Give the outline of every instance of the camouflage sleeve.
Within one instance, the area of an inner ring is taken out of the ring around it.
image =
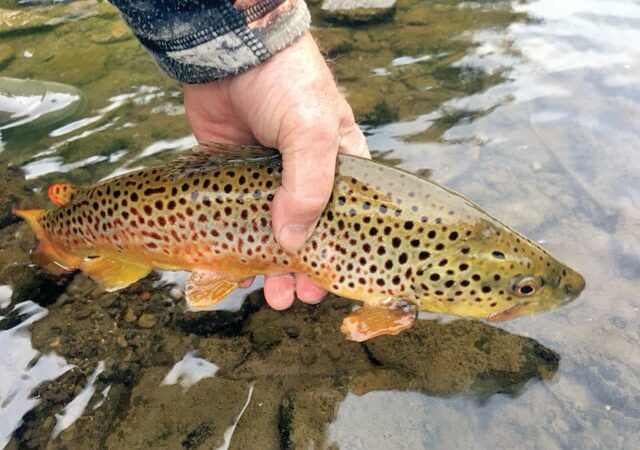
[[[203,83],[239,73],[262,62],[291,43],[308,29],[311,20],[304,0],[111,0],[141,43],[148,49],[162,69],[171,77],[185,83]]]

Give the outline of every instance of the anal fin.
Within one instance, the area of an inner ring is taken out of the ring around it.
[[[186,291],[187,304],[191,310],[204,310],[209,308],[225,298],[227,295],[238,287],[238,282],[234,280],[230,280],[225,278],[219,274],[212,272],[193,272],[187,282]]]
[[[417,307],[409,302],[395,300],[386,304],[373,306],[365,304],[363,307],[353,312],[342,321],[341,330],[348,340],[358,342],[362,342],[381,335],[396,335],[412,326],[416,320],[417,314]]]
[[[86,259],[80,266],[80,270],[101,284],[109,292],[124,288],[144,277],[151,271],[152,267],[141,264],[109,257],[99,256],[94,258]]]

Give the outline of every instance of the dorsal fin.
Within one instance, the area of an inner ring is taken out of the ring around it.
[[[57,206],[61,206],[71,201],[74,196],[76,192],[76,188],[69,183],[61,182],[57,182],[52,184],[48,187],[48,196],[51,202]]]
[[[170,175],[173,180],[178,179],[188,174],[205,171],[217,167],[235,166],[250,163],[262,162],[279,158],[280,154],[277,150],[260,146],[246,145],[226,143],[204,142],[197,145],[192,150],[181,155],[173,162]]]

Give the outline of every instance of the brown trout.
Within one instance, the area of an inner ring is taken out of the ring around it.
[[[16,214],[28,220],[40,243],[32,255],[46,268],[57,273],[79,269],[102,284],[106,290],[119,290],[147,275],[153,269],[192,271],[186,286],[187,301],[193,309],[203,309],[221,300],[246,278],[261,274],[302,272],[333,294],[364,302],[364,306],[343,320],[342,330],[350,340],[362,341],[381,334],[396,334],[412,325],[418,310],[498,321],[555,308],[575,299],[585,286],[583,277],[549,255],[544,249],[496,220],[466,198],[427,179],[369,160],[340,154],[332,195],[314,233],[298,253],[287,253],[275,242],[270,223],[270,205],[281,178],[281,160],[278,151],[263,148],[223,144],[202,144],[198,152],[180,157],[174,164],[129,173],[90,187],[76,187],[60,182],[49,187],[49,197],[58,208],[51,210],[15,210]]]

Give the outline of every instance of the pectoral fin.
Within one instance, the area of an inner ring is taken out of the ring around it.
[[[109,257],[97,256],[97,257],[84,260],[79,268],[86,274],[101,284],[109,292],[124,288],[144,277],[151,271],[151,267],[133,262],[121,260]]]
[[[238,287],[238,282],[234,280],[230,280],[225,278],[219,274],[211,272],[193,272],[187,282],[186,291],[187,304],[191,310],[204,310],[214,305],[223,299],[231,292]]]
[[[417,312],[416,306],[408,302],[394,301],[384,305],[376,306],[365,305],[352,313],[343,320],[341,330],[348,340],[360,342],[382,335],[396,335],[412,326],[416,320]]]

